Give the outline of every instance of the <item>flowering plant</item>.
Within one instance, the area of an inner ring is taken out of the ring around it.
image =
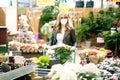
[[[101,75],[105,78],[112,79],[113,80],[119,80],[120,78],[120,59],[110,58],[106,58],[98,67],[104,71],[100,71],[104,74]],[[115,78],[116,78],[117,79],[115,79]]]
[[[37,44],[23,44],[20,48],[20,50],[24,53],[31,53],[32,52],[33,53],[42,52],[43,48],[44,48],[43,45]]]
[[[87,51],[88,50],[84,49],[82,50],[78,53],[78,54],[82,60],[86,59],[86,57],[88,57],[87,53],[86,55]]]
[[[15,51],[19,50],[19,48],[23,45],[19,42],[15,41],[10,41],[8,45],[9,50],[11,51]]]
[[[66,63],[62,65],[63,64],[57,64],[52,66],[51,70],[48,74],[48,75],[46,76],[51,78],[51,80],[92,80],[94,77],[96,79],[97,76],[98,78],[100,71],[95,64],[91,63],[87,64],[83,66],[79,64],[75,64],[70,62],[66,62]]]
[[[89,51],[88,54],[89,55],[96,55],[97,53],[98,52],[91,50],[93,51]]]
[[[99,62],[102,62],[105,59],[105,57],[107,54],[106,54],[107,53],[107,50],[103,48],[100,48],[98,51],[97,49],[84,49],[79,52],[79,55],[81,57],[82,61],[86,62],[84,61],[86,59],[87,62],[89,62],[89,61],[93,63],[98,64]],[[83,62],[80,63],[84,64]],[[85,64],[87,64],[85,63]]]
[[[54,57],[60,59],[60,63],[62,63],[62,64],[66,62],[67,60],[71,60],[72,58],[71,53],[75,51],[75,47],[73,47],[63,44],[59,44],[61,45],[56,45],[52,46],[52,50],[54,50]]]

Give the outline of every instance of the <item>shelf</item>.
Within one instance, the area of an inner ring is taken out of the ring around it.
[[[23,76],[32,72],[34,72],[34,68],[36,67],[35,63],[32,63],[32,64],[22,67],[19,68],[5,73],[0,73],[0,80],[12,80],[17,78]]]

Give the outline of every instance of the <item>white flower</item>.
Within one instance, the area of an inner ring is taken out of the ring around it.
[[[77,76],[76,73],[70,70],[65,70],[60,76],[60,80],[77,80]]]
[[[62,64],[56,64],[52,66],[51,70],[55,70],[56,71],[64,67],[63,66]]]
[[[78,64],[75,64],[70,62],[66,62],[64,65],[64,67],[65,67],[76,73],[81,73],[82,71],[82,65]]]
[[[83,68],[84,72],[91,72],[97,74],[95,75],[99,75],[100,71],[95,64],[91,63],[84,65]]]

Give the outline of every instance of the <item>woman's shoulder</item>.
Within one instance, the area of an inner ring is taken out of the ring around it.
[[[71,28],[70,31],[75,31],[75,29],[73,28]]]

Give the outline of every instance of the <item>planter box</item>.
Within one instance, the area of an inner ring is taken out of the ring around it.
[[[43,77],[47,75],[50,71],[50,69],[48,69],[36,67],[35,70],[35,72],[36,76],[40,76]]]
[[[44,52],[23,52],[20,54],[26,58],[39,57],[44,54],[42,53]]]

